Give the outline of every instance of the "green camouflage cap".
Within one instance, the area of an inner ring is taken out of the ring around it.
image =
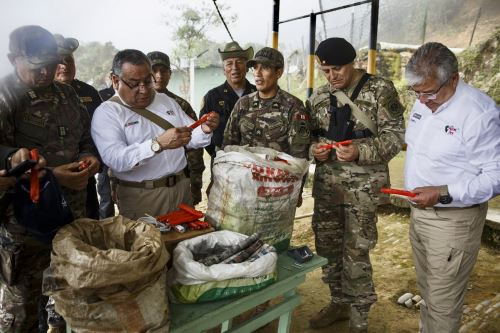
[[[162,52],[156,51],[155,51],[148,53],[147,56],[151,62],[152,66],[160,64],[165,66],[170,69],[170,60],[168,55]]]
[[[254,53],[253,47],[250,47],[245,50],[235,41],[232,42],[228,43],[227,43],[224,48],[223,50],[218,49],[222,62],[223,61],[229,58],[243,58],[247,59],[247,60],[252,58]]]
[[[54,37],[57,43],[59,55],[63,57],[70,55],[72,55],[75,50],[79,47],[79,42],[77,39],[73,38],[66,38],[59,34],[54,34]]]
[[[9,46],[10,53],[16,56],[23,57],[31,69],[36,69],[44,67],[50,64],[58,63],[60,59],[57,52],[57,45],[53,35],[47,30],[39,26],[33,25],[26,25],[18,28],[11,32],[9,39],[10,39]]]
[[[277,50],[273,48],[264,47],[255,54],[255,57],[247,62],[247,67],[254,67],[258,63],[268,66],[272,66],[276,68],[284,68],[284,59],[282,53]]]

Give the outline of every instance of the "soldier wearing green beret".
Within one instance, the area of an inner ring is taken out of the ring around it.
[[[327,258],[329,262],[323,268],[323,281],[329,285],[332,302],[309,321],[312,328],[326,327],[336,321],[350,319],[350,333],[367,332],[369,308],[377,299],[374,287],[369,252],[377,243],[376,210],[380,200],[380,188],[388,185],[388,163],[402,148],[404,137],[403,107],[399,101],[397,92],[391,82],[354,67],[353,62],[357,54],[352,45],[342,38],[330,38],[320,43],[315,53],[321,69],[329,83],[316,89],[306,103],[312,119],[313,133],[311,152],[316,162],[313,190],[315,204],[312,225],[318,254]],[[339,145],[330,150],[323,145],[352,139],[351,144]]]

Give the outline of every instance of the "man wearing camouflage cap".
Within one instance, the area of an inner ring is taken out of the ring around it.
[[[223,147],[229,145],[247,145],[257,147],[267,147],[301,158],[308,158],[308,152],[310,141],[310,118],[306,113],[303,103],[300,99],[282,90],[278,85],[278,79],[282,76],[284,67],[284,59],[282,54],[273,48],[265,47],[257,52],[254,59],[248,61],[247,66],[252,67],[257,91],[239,99],[233,109],[224,133]],[[303,199],[299,197],[298,207]]]
[[[369,252],[377,243],[376,211],[379,200],[380,188],[388,185],[388,163],[402,148],[404,137],[403,107],[399,101],[397,92],[390,81],[368,74],[363,70],[354,68],[353,62],[357,54],[352,45],[342,38],[329,38],[320,43],[315,53],[321,69],[329,83],[316,89],[306,104],[313,122],[313,142],[311,150],[316,162],[313,190],[315,204],[312,222],[318,254],[328,259],[328,264],[323,267],[323,281],[329,285],[332,302],[309,321],[312,328],[322,328],[340,320],[350,319],[350,333],[367,332],[369,308],[378,299],[374,289]],[[338,142],[352,139],[350,144],[337,146],[333,149],[323,148],[322,145]]]
[[[13,147],[37,148],[46,160],[46,164],[52,171],[59,183],[75,218],[85,217],[86,186],[89,178],[93,176],[100,167],[95,147],[90,136],[90,120],[87,112],[72,87],[54,81],[54,76],[59,60],[56,41],[50,32],[39,26],[24,26],[14,30],[10,35],[10,41],[8,57],[16,72],[0,80],[0,144]],[[2,265],[0,275],[0,332],[46,332],[45,314],[44,307],[47,299],[42,296],[42,272],[49,265],[51,245],[40,241],[36,236],[19,224],[15,217],[12,206],[8,206],[0,224],[0,255]],[[79,160],[90,165],[87,169],[79,171]]]
[[[61,62],[57,67],[54,79],[59,82],[67,84],[73,87],[79,97],[81,102],[86,108],[91,119],[95,110],[102,102],[98,92],[95,88],[88,84],[75,78],[76,72],[75,60],[73,54],[79,46],[78,40],[74,38],[66,38],[59,34],[54,34],[58,47],[58,52],[61,58]],[[87,217],[98,220],[102,214],[102,218],[111,216],[110,212],[100,214],[100,210],[110,210],[110,197],[106,197],[106,191],[99,193],[103,204],[99,205],[96,188],[96,182],[95,178],[90,178],[87,187],[87,194],[86,211]]]
[[[151,62],[153,75],[155,79],[154,84],[154,88],[156,92],[165,94],[175,100],[186,114],[194,120],[198,120],[196,114],[190,104],[184,99],[168,90],[167,87],[169,83],[172,72],[171,71],[170,60],[167,54],[158,51],[154,51],[147,54],[147,55]],[[191,191],[193,199],[193,206],[201,202],[202,196],[201,191],[203,184],[202,176],[205,168],[203,157],[203,148],[198,149],[192,149],[186,150],[186,154],[188,166],[188,170],[191,186]]]

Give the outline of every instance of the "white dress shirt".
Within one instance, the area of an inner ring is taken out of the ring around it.
[[[447,185],[453,200],[452,204],[436,206],[453,207],[463,207],[484,202],[500,193],[500,110],[492,99],[477,89],[459,80],[455,93],[449,100],[438,108],[434,113],[422,103],[417,100],[414,105],[409,120],[405,137],[408,148],[406,153],[405,170],[405,189],[412,190],[417,187]]]
[[[112,171],[114,176],[121,180],[138,182],[157,179],[183,170],[187,164],[184,147],[173,149],[166,149],[159,153],[154,153],[151,148],[152,140],[166,131],[152,122],[127,108],[112,101],[106,101],[96,109],[92,120],[91,131],[92,137],[103,161]],[[153,101],[146,109],[162,117],[176,127],[188,126],[194,122],[173,99],[162,93],[156,94]],[[193,130],[191,139],[186,148],[200,148],[209,144],[212,134],[205,134],[200,126]]]

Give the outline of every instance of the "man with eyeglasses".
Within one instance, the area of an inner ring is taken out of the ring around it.
[[[328,264],[323,267],[323,281],[329,285],[331,302],[310,320],[311,328],[322,328],[332,325],[335,321],[349,320],[349,333],[366,333],[368,329],[368,316],[370,308],[377,300],[369,254],[377,242],[377,208],[382,198],[380,188],[388,185],[388,162],[402,149],[404,133],[403,107],[399,101],[398,94],[392,82],[354,67],[356,51],[350,43],[342,38],[327,38],[319,44],[315,53],[320,69],[329,83],[316,89],[306,103],[313,122],[312,151],[316,164],[313,187],[313,195],[315,202],[312,224],[318,254],[328,259]],[[348,140],[345,144],[325,149],[325,145]]]
[[[233,145],[248,145],[252,147],[268,147],[291,155],[295,157],[308,159],[308,152],[310,141],[310,117],[307,115],[302,101],[279,87],[278,82],[283,73],[284,67],[284,59],[282,53],[272,48],[266,47],[257,52],[254,58],[247,62],[247,66],[252,68],[257,91],[242,97],[238,100],[233,109],[226,127],[222,146]],[[297,208],[302,204],[302,198],[300,194]]]
[[[184,99],[170,91],[167,88],[172,73],[170,65],[170,60],[167,54],[158,51],[154,51],[147,54],[147,55],[151,62],[152,66],[153,75],[155,79],[154,88],[158,93],[163,93],[175,100],[186,114],[194,120],[198,120],[196,114],[190,104]],[[186,154],[188,165],[188,173],[191,184],[191,191],[193,199],[193,206],[201,202],[202,198],[201,190],[203,186],[203,182],[202,177],[205,167],[203,159],[203,148],[198,149],[186,150]]]
[[[58,54],[56,41],[50,32],[39,26],[24,26],[14,30],[10,35],[8,58],[16,71],[0,81],[0,144],[13,147],[37,148],[59,183],[75,218],[85,217],[86,188],[89,179],[98,171],[100,164],[96,157],[97,153],[90,135],[90,121],[88,113],[71,87],[54,81],[54,75],[60,59]],[[31,232],[19,224],[14,215],[13,209],[9,206],[0,226],[0,260],[2,265],[0,275],[0,332],[47,332],[45,305],[47,298],[42,295],[42,274],[44,269],[48,267],[50,260],[51,245],[41,241]],[[79,160],[89,164],[89,169],[79,170]]]
[[[109,166],[117,182],[117,198],[120,214],[134,220],[147,214],[157,216],[177,209],[180,203],[192,204],[190,182],[185,173],[187,162],[183,147],[195,149],[209,145],[213,130],[217,127],[219,119],[218,114],[210,115],[205,123],[193,130],[189,126],[195,121],[186,115],[175,100],[165,94],[155,93],[151,62],[145,54],[138,50],[129,49],[118,52],[114,57],[112,68],[113,72],[112,83],[117,94],[97,108],[92,121],[92,135],[104,163]]]
[[[420,332],[429,333],[437,332],[448,333],[458,333],[462,312],[462,307],[469,277],[477,258],[487,211],[487,201],[500,193],[500,109],[492,99],[482,92],[459,79],[457,58],[444,44],[430,42],[417,49],[406,66],[405,76],[408,84],[418,98],[410,114],[405,140],[408,146],[405,164],[405,188],[417,194],[411,200],[411,217],[410,234],[418,287],[426,305],[420,308]]]

